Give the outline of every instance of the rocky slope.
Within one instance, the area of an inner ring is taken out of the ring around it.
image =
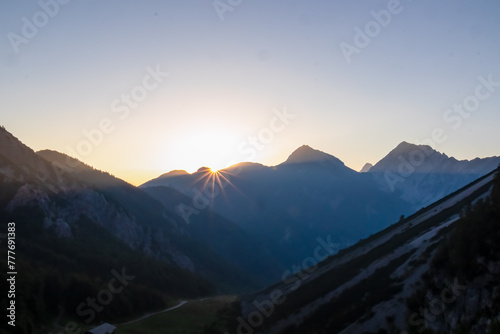
[[[500,264],[498,253],[500,211],[499,182],[498,177],[494,188],[494,173],[490,174],[394,225],[324,261],[319,266],[302,264],[298,273],[292,276],[292,271],[285,273],[281,282],[265,290],[245,297],[241,303],[241,315],[234,324],[235,330],[240,332],[275,333],[418,333],[433,330],[445,333],[461,332],[487,333],[500,318],[500,297],[497,277]],[[474,202],[477,207],[468,210]]]
[[[174,212],[169,212],[157,201],[141,190],[104,172],[99,171],[72,158],[54,151],[42,151],[37,154],[4,129],[0,129],[0,181],[2,185],[1,212],[4,217],[20,211],[40,213],[39,219],[44,229],[62,238],[72,239],[76,237],[75,228],[82,219],[86,219],[109,232],[130,248],[148,256],[165,262],[194,273],[203,275],[215,282],[220,282],[225,285],[233,285],[227,278],[227,274],[234,271],[231,280],[238,277],[246,282],[245,276],[219,257],[206,245],[190,238],[182,228],[184,221]]]

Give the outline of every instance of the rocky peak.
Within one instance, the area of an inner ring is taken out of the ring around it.
[[[317,162],[330,162],[336,165],[341,166],[345,166],[343,162],[337,158],[331,155],[318,150],[314,149],[307,145],[303,145],[294,151],[282,165],[291,164],[295,164]]]

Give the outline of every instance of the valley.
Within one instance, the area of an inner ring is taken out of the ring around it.
[[[431,271],[433,260],[469,209],[488,201],[497,176],[493,166],[500,163],[500,157],[469,162],[455,160],[436,151],[403,143],[379,163],[361,173],[352,170],[335,157],[305,145],[294,151],[284,163],[271,167],[255,164],[243,164],[216,172],[202,168],[194,174],[179,171],[165,174],[138,188],[63,154],[49,150],[34,152],[2,128],[0,135],[1,220],[16,222],[17,267],[32,273],[30,278],[19,276],[16,283],[17,305],[30,305],[18,308],[19,329],[27,333],[45,333],[62,328],[64,323],[88,329],[102,322],[117,324],[117,333],[159,333],[167,326],[174,333],[268,333],[323,332],[360,333],[375,328],[406,328],[412,324],[405,312],[400,312],[422,287],[421,278]],[[380,181],[384,174],[398,168],[398,156],[410,154],[414,149],[430,151],[429,160],[391,192]],[[191,206],[198,193],[214,193],[218,185],[217,195],[205,197],[207,203],[186,221],[178,208]],[[434,198],[422,193],[426,184],[447,184],[439,193],[444,197],[417,210],[412,209]],[[122,287],[110,283],[110,277],[121,277]],[[230,181],[224,186],[218,183],[222,177]],[[414,202],[418,192],[426,200]]]

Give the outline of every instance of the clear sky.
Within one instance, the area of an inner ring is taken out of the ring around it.
[[[174,169],[193,171],[202,166],[218,169],[234,162],[252,160],[268,165],[280,164],[297,147],[306,144],[336,156],[357,171],[367,162],[375,163],[403,140],[416,143],[432,138],[435,148],[459,159],[500,155],[500,3],[496,0],[403,0],[399,1],[265,0],[161,0],[153,1],[107,0],[72,0],[12,1],[0,0],[0,123],[34,150],[53,149],[75,156],[85,162],[136,184]]]

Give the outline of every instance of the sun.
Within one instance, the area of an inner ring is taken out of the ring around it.
[[[197,170],[201,167],[208,167],[213,172],[229,167],[234,160],[240,140],[237,135],[226,129],[211,129],[209,130],[204,129],[188,133],[175,140],[173,151],[172,159],[179,162],[179,168],[185,169],[189,172],[193,172]]]
[[[229,186],[238,191],[241,192],[231,181],[232,177],[236,175],[231,171],[227,170],[222,170],[214,171],[209,168],[203,168],[196,173],[197,177],[196,182],[202,192],[210,198],[214,198],[219,195],[223,195],[227,199],[225,188]]]
[[[208,167],[208,169],[209,173],[214,174],[218,174],[220,173],[220,169],[214,170],[212,168]]]

